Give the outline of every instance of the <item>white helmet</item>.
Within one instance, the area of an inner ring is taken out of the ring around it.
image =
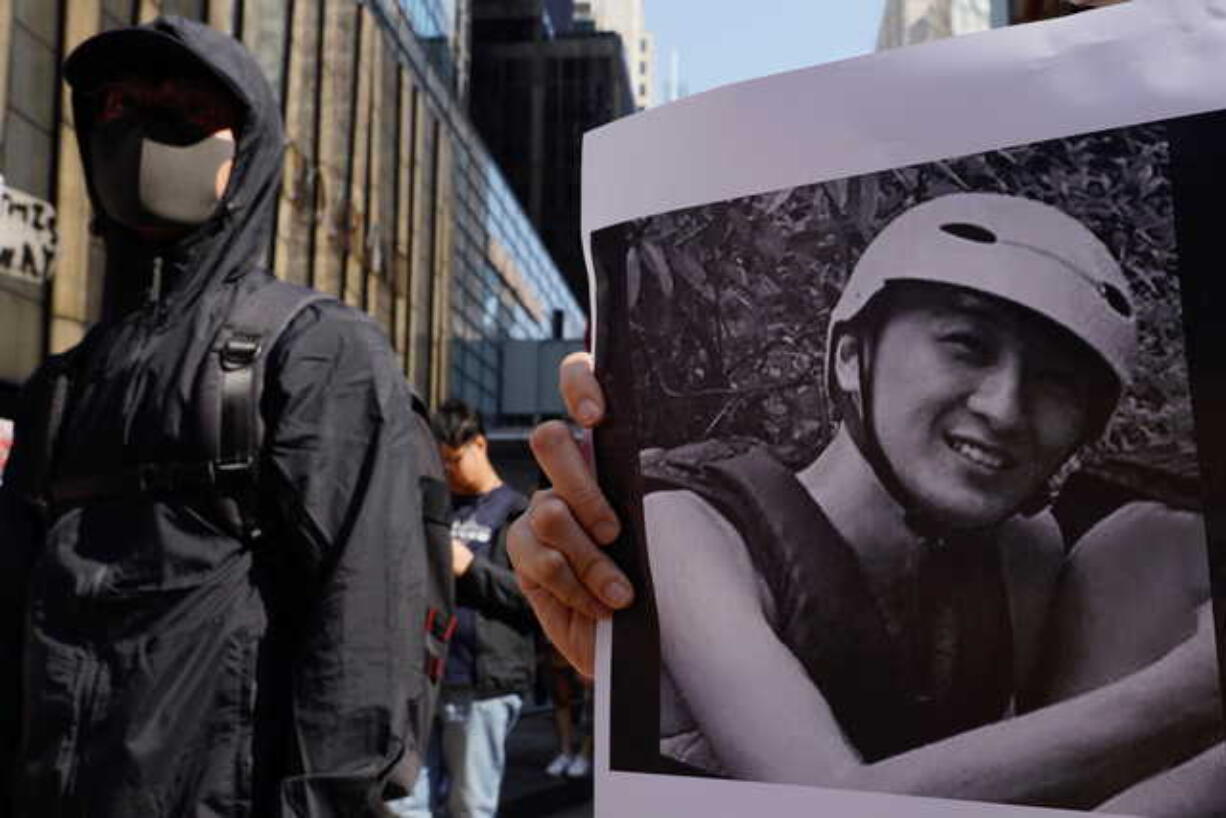
[[[856,317],[890,282],[931,282],[959,286],[1013,302],[1046,317],[1079,338],[1101,358],[1115,376],[1121,388],[1131,382],[1137,351],[1135,314],[1121,269],[1104,244],[1079,222],[1053,206],[1020,197],[988,193],[959,193],[942,196],[914,206],[890,222],[870,243],[856,265],[831,316],[826,349],[827,379],[833,386],[833,342],[837,328]]]

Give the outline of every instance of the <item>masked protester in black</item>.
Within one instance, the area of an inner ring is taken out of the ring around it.
[[[92,38],[71,55],[65,67],[89,192],[109,259],[103,319],[74,350],[49,360],[26,385],[0,506],[0,815],[138,818],[205,816],[357,816],[378,814],[382,780],[403,750],[412,684],[409,629],[421,623],[423,562],[410,393],[384,337],[370,319],[332,300],[313,304],[295,318],[269,353],[261,410],[265,429],[255,488],[262,536],[226,522],[212,493],[137,491],[87,502],[44,502],[42,477],[101,482],[141,464],[208,460],[194,397],[216,335],[233,306],[269,281],[257,262],[268,243],[282,166],[283,133],[274,96],[254,59],[234,39],[192,22],[168,18]],[[45,453],[47,406],[64,406],[55,450]],[[52,382],[68,382],[67,392],[44,399]]]

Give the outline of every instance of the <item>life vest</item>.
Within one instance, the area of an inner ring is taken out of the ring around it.
[[[773,627],[781,642],[794,654],[830,706],[841,728],[866,762],[880,759],[1002,718],[1012,699],[1012,632],[1005,585],[995,544],[982,539],[950,540],[928,551],[915,583],[915,609],[897,622],[885,615],[853,551],[795,475],[759,444],[742,441],[709,441],[669,450],[643,453],[644,491],[686,489],[702,496],[736,527],[775,603]]]

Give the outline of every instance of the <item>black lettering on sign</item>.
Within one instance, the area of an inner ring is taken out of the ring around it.
[[[11,203],[9,210],[9,215],[13,215],[15,213],[19,213],[23,222],[29,223],[29,206],[25,204],[21,204]]]
[[[55,249],[52,247],[43,247],[44,260],[43,277],[49,277],[51,273],[51,269],[55,256]]]
[[[14,248],[10,247],[2,247],[0,250],[0,268],[11,269],[15,252]]]
[[[22,250],[22,256],[20,266],[20,271],[24,273],[28,273],[33,276],[37,276],[39,271],[36,256],[30,244],[28,243],[23,243]]]
[[[31,205],[33,214],[30,225],[33,229],[41,231],[45,229],[43,218],[44,206],[40,203],[35,203]]]

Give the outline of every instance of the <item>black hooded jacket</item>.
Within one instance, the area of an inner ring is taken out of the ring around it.
[[[215,336],[235,302],[268,280],[256,264],[268,242],[280,182],[283,135],[276,102],[255,60],[233,39],[196,23],[169,18],[98,36],[77,50],[66,65],[81,146],[89,144],[91,86],[107,71],[198,63],[233,91],[244,107],[231,183],[213,220],[172,246],[154,248],[100,215],[109,260],[104,317],[75,349],[44,364],[25,387],[0,509],[0,815],[183,818],[191,816],[356,816],[377,814],[382,779],[403,751],[409,704],[418,692],[409,630],[422,621],[424,561],[411,397],[384,336],[368,317],[332,301],[314,304],[297,317],[270,352],[261,410],[266,427],[257,483],[264,537],[253,541],[216,513],[216,496],[144,494],[38,509],[44,463],[55,478],[104,475],[140,464],[207,460],[193,398]],[[44,452],[45,396],[58,371],[69,373],[62,427],[53,450]]]

